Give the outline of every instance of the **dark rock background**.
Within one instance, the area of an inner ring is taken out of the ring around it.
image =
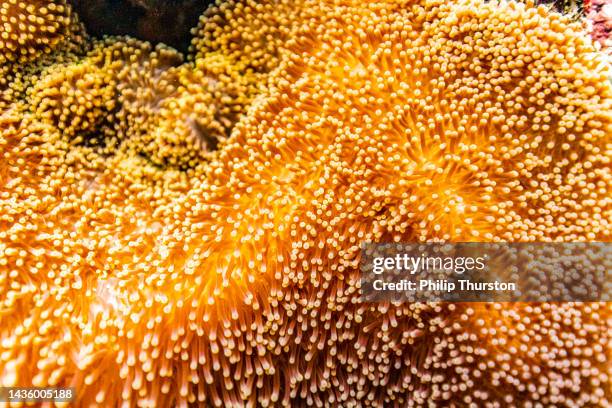
[[[90,34],[99,37],[106,35],[127,35],[157,43],[162,42],[183,52],[187,51],[191,38],[190,30],[197,25],[199,17],[210,4],[215,2],[211,0],[69,0]]]
[[[579,0],[538,0],[537,3],[540,4],[549,4],[553,6],[555,10],[564,13],[573,13],[577,12],[582,13],[583,11],[583,1]]]

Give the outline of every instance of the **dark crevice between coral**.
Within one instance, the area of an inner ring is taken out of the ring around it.
[[[540,4],[548,4],[552,6],[555,11],[566,14],[575,14],[579,16],[584,16],[583,4],[583,0],[538,0],[537,3]]]
[[[199,17],[208,6],[212,4],[214,0],[69,0],[90,34],[97,37],[101,37],[105,35],[128,35],[135,38],[155,43],[164,43],[182,52],[187,51],[191,41],[191,29],[197,25]]]
[[[190,120],[191,124],[200,143],[202,144],[206,151],[212,152],[218,150],[219,139],[219,135],[214,135],[200,123],[196,120]]]

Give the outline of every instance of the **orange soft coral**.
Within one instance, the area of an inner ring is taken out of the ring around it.
[[[31,85],[41,91],[16,98],[0,117],[0,355],[1,385],[75,386],[78,406],[184,406],[195,404],[222,406],[538,406],[607,406],[610,402],[610,306],[603,304],[367,304],[359,302],[359,244],[364,241],[423,240],[608,241],[610,229],[610,144],[612,90],[601,55],[566,17],[516,2],[452,1],[307,1],[292,4],[248,1],[223,4],[209,12],[199,30],[190,62],[174,67],[174,57],[121,38],[79,61],[90,64],[103,54],[103,64],[66,66],[64,83],[58,77],[63,69],[50,69]],[[192,111],[220,137],[217,151],[201,155],[202,144],[193,143]],[[93,104],[74,110],[63,104],[63,93],[76,100],[109,98],[114,104]],[[82,143],[78,136],[100,126],[103,146]],[[95,122],[104,110],[117,121]],[[115,82],[96,80],[112,71]],[[274,40],[275,51],[263,41]]]

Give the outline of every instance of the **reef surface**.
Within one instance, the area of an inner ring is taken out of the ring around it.
[[[188,54],[127,37],[90,38],[69,5],[60,0],[6,0],[0,6],[0,161],[0,386],[75,386],[77,406],[407,406],[608,407],[612,400],[610,359],[612,306],[606,303],[457,303],[369,304],[359,302],[359,243],[366,241],[610,241],[612,93],[609,63],[577,21],[531,2],[466,0],[311,1],[224,1],[202,15]]]

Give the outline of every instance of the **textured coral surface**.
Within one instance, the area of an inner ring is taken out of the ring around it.
[[[603,46],[608,48],[612,47],[612,41],[611,37],[612,27],[612,0],[593,0],[591,1],[585,2],[585,7],[589,24],[591,29],[591,36],[596,40],[600,42]]]
[[[610,241],[612,87],[605,59],[572,19],[531,4],[477,0],[293,1],[225,1],[208,10],[200,20],[189,55],[124,37],[90,39],[64,1],[4,0],[0,5],[0,236],[0,386],[75,386],[77,406],[374,406],[607,407],[612,403],[610,354],[612,305],[604,303],[368,304],[359,302],[359,244],[364,241]]]

